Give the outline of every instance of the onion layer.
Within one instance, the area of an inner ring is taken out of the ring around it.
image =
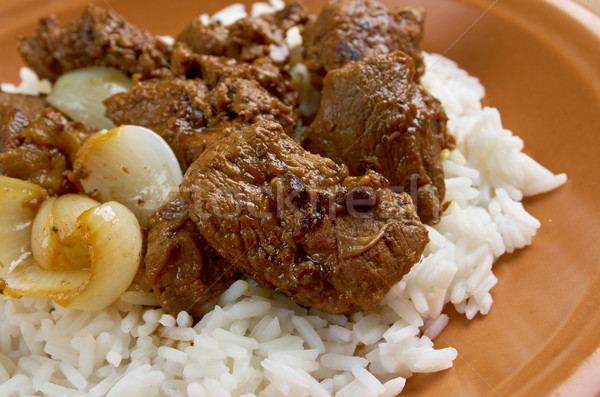
[[[118,70],[104,67],[90,67],[67,72],[59,77],[47,98],[48,102],[74,120],[88,123],[98,128],[110,128],[115,127],[111,120],[105,117],[105,108],[103,100],[115,94],[131,89],[132,84],[129,78]]]
[[[31,247],[30,242],[33,220],[39,206],[47,196],[46,190],[39,186],[29,182],[0,175],[0,262],[6,269],[12,269],[27,260],[31,260]]]
[[[149,129],[137,126],[125,125],[113,129],[98,132],[86,140],[76,155],[75,169],[86,192],[95,196],[99,194],[101,201],[113,200],[122,203],[135,213],[141,225],[145,227],[149,215],[166,200],[171,193],[177,192],[182,179],[182,172],[176,157],[164,139]]]
[[[41,268],[47,270],[61,270],[89,268],[90,260],[87,245],[81,238],[77,225],[77,218],[86,210],[100,204],[96,201],[81,195],[69,194],[57,198],[53,197],[46,200],[42,205],[33,222],[31,238],[32,242],[31,247],[34,259]]]
[[[32,212],[26,222],[40,225],[41,237],[33,236],[31,240],[34,246],[45,240],[44,236],[51,240],[43,247],[32,248],[39,253],[51,252],[50,257],[54,262],[69,258],[68,264],[46,263],[46,269],[41,267],[30,254],[23,261],[6,261],[14,265],[6,266],[4,261],[0,265],[0,276],[3,282],[3,294],[8,296],[37,295],[52,299],[62,306],[86,310],[100,310],[110,305],[125,291],[134,278],[141,260],[142,246],[142,235],[135,215],[123,205],[116,202],[108,202],[90,207],[90,199],[84,196],[69,195],[47,200],[35,218]],[[49,231],[43,230],[46,225],[60,225],[64,230],[64,234],[50,227]],[[77,216],[66,215],[68,208],[81,213]],[[75,255],[60,253],[55,250],[75,250]],[[80,268],[75,268],[75,259],[81,260]],[[87,248],[87,253],[82,253],[81,247]]]

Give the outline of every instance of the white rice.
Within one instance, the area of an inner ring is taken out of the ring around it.
[[[216,305],[206,305],[207,314],[196,325],[185,311],[174,317],[157,308],[140,305],[156,303],[154,297],[129,292],[105,311],[94,313],[65,309],[44,298],[27,296],[20,299],[0,298],[0,395],[114,396],[394,396],[401,392],[407,379],[415,372],[436,372],[450,367],[458,352],[453,348],[434,349],[432,340],[441,333],[449,319],[442,311],[447,303],[471,320],[478,313],[487,314],[492,304],[490,290],[498,281],[492,272],[492,265],[500,255],[528,245],[541,224],[524,210],[520,202],[523,196],[551,190],[566,182],[566,176],[553,174],[522,153],[523,142],[502,127],[497,109],[480,106],[485,91],[478,81],[441,56],[425,54],[427,71],[421,83],[441,101],[449,117],[448,127],[456,139],[456,150],[443,153],[448,198],[452,202],[439,224],[429,228],[430,241],[421,260],[388,294],[377,309],[347,317],[308,311],[251,281],[238,280],[222,295]],[[32,71],[21,72],[23,83],[18,87],[3,86],[35,94],[40,82]],[[253,7],[254,15],[279,7],[278,1]]]
[[[0,83],[0,88],[3,92],[12,93],[17,93],[31,95],[49,94],[51,90],[51,83],[47,80],[40,80],[34,71],[28,68],[22,67],[19,74],[22,82],[17,86],[11,83]]]

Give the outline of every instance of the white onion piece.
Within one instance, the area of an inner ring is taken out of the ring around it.
[[[58,78],[51,92],[47,98],[48,102],[74,120],[88,123],[98,128],[113,128],[114,125],[111,120],[105,117],[105,107],[101,101],[115,94],[131,89],[132,84],[130,79],[119,70],[102,67],[90,67],[67,72]]]
[[[84,269],[90,267],[90,261],[87,244],[82,240],[81,235],[77,227],[77,219],[84,211],[101,204],[94,200],[82,195],[69,194],[62,196],[58,199],[53,197],[46,200],[42,205],[34,221],[31,236],[33,258],[42,269],[49,270]]]
[[[89,246],[91,262],[90,276],[87,283],[75,298],[67,302],[69,307],[81,309],[103,309],[115,301],[128,288],[135,276],[142,258],[142,235],[139,224],[134,214],[122,204],[115,202],[108,202],[88,210],[78,217],[77,224],[82,233],[83,238]]]
[[[89,268],[62,270],[44,270],[31,257],[11,269],[2,266],[1,272],[4,286],[3,295],[18,297],[24,295],[35,295],[44,296],[54,300],[62,306],[85,310],[101,310],[113,303],[128,287],[133,280],[138,269],[142,252],[142,236],[139,225],[133,213],[119,202],[108,202],[85,210],[76,218],[75,224],[66,227],[74,232],[68,237],[71,242],[78,240],[88,247]],[[59,213],[73,203],[76,197],[66,197],[65,203],[60,203],[62,196],[47,205],[50,211],[40,211],[37,216],[51,216],[56,218],[55,209]],[[74,207],[82,208],[88,204],[76,203]],[[90,200],[80,195],[83,201]],[[35,222],[45,222],[36,218]],[[53,265],[54,269],[60,268]]]
[[[80,180],[85,191],[95,195],[99,194],[102,201],[114,200],[123,204],[135,213],[141,225],[146,226],[148,216],[159,206],[165,202],[171,193],[177,192],[182,179],[182,171],[172,150],[162,138],[151,130],[137,126],[121,126],[110,130],[97,132],[86,140],[76,155],[75,168],[79,174],[84,175]]]
[[[14,268],[25,261],[31,259],[31,233],[33,220],[38,207],[47,196],[46,190],[39,186],[29,182],[18,179],[0,175],[0,261],[8,271]]]

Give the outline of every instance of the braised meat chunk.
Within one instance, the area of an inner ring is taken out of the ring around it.
[[[199,18],[192,21],[178,36],[177,40],[188,45],[195,53],[224,56],[247,62],[266,57],[279,64],[283,64],[288,60],[289,54],[285,39],[287,30],[293,26],[302,27],[309,19],[307,11],[303,6],[297,3],[289,3],[282,9],[272,13],[268,13],[255,17],[248,17],[242,18],[230,25],[224,26],[220,23],[211,21],[207,23]]]
[[[202,81],[195,79],[185,80],[176,78],[161,80],[148,80],[138,83],[129,91],[112,96],[104,101],[106,108],[105,114],[117,125],[129,124],[143,126],[152,130],[162,137],[170,145],[184,170],[197,156],[197,152],[203,150],[208,136],[201,133],[212,114],[211,107],[203,100],[209,90]],[[186,141],[186,137],[194,137],[195,145],[179,145],[180,140]]]
[[[219,295],[227,289],[229,285],[239,278],[239,271],[219,255],[205,240],[189,217],[187,204],[180,196],[176,196],[163,205],[150,217],[147,252],[145,257],[146,277],[157,296],[160,304],[166,311],[176,314],[184,310],[197,318],[202,316],[201,309],[203,303]]]
[[[172,148],[184,170],[217,138],[228,135],[234,124],[248,125],[257,120],[268,118],[279,121],[290,134],[296,125],[297,116],[292,107],[281,100],[294,102],[295,97],[278,78],[284,79],[283,75],[272,74],[271,65],[254,65],[226,62],[223,58],[207,56],[198,56],[199,73],[205,80],[175,78],[160,80],[146,80],[138,83],[130,91],[118,94],[105,100],[106,114],[115,124],[134,124],[149,128],[163,137]],[[260,75],[262,80],[252,79],[254,74]],[[280,93],[282,100],[277,97]]]
[[[323,77],[327,72],[341,67],[350,61],[356,61],[369,56],[400,50],[412,57],[416,66],[416,79],[425,71],[419,47],[423,33],[424,9],[409,6],[395,10],[391,10],[375,0],[332,0],[326,4],[317,19],[307,24],[303,36],[306,52],[305,56],[308,69],[316,75]]]
[[[194,54],[185,44],[175,43],[170,60],[172,70],[180,77],[191,78],[200,78],[211,90],[227,79],[245,79],[254,81],[286,105],[294,107],[297,101],[298,94],[296,85],[289,73],[266,58],[262,58],[249,63],[240,61],[230,58],[217,56]]]
[[[330,158],[339,163],[347,164],[352,175],[360,175],[369,170],[374,170],[383,174],[395,190],[407,192],[414,198],[420,218],[425,223],[436,223],[439,219],[445,192],[444,178],[440,155],[441,149],[451,146],[451,139],[446,130],[446,115],[439,102],[413,81],[415,70],[413,60],[401,51],[378,55],[348,64],[342,68],[329,72],[324,81],[321,104],[315,119],[301,139],[303,148]]]
[[[225,258],[249,276],[305,305],[332,313],[348,313],[373,307],[419,258],[428,240],[427,231],[418,219],[409,195],[392,193],[385,178],[372,170],[360,177],[350,177],[346,166],[306,151],[285,134],[281,126],[271,121],[260,121],[221,139],[204,151],[186,172],[181,187],[182,194],[190,207],[190,216],[206,240]]]
[[[29,119],[34,119],[40,116],[44,109],[49,106],[45,98],[45,97],[29,95],[9,93],[0,91],[0,105],[7,106],[18,110],[24,114]]]
[[[169,50],[168,46],[150,34],[127,23],[114,12],[90,4],[79,19],[64,27],[60,27],[56,17],[52,16],[40,19],[36,32],[27,37],[18,37],[18,48],[24,60],[40,77],[55,80],[65,72],[83,67],[98,66],[114,67],[129,75],[140,74],[143,78],[161,74],[161,68],[165,68]]]
[[[81,144],[95,129],[83,123],[68,121],[59,113],[50,108],[45,108],[37,118],[30,120],[21,111],[9,106],[0,105],[0,174],[29,181],[45,188],[52,194],[57,195],[79,191],[80,187],[72,171],[72,166],[75,154]]]
[[[18,147],[21,141],[20,134],[23,129],[29,124],[29,120],[25,114],[16,108],[4,105],[0,105],[0,154],[8,150]]]

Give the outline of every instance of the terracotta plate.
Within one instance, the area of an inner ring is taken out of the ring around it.
[[[437,374],[413,376],[405,390],[407,395],[479,396],[484,395],[547,395],[571,376],[578,366],[600,346],[600,248],[598,226],[600,222],[600,154],[600,17],[567,0],[422,0],[411,3],[422,3],[428,12],[424,50],[445,54],[480,79],[487,88],[486,103],[499,108],[505,126],[524,139],[526,152],[555,172],[567,172],[569,182],[555,192],[526,200],[526,208],[543,223],[532,246],[500,260],[494,268],[500,282],[492,291],[494,304],[489,315],[469,321],[452,312],[450,325],[435,342],[440,348],[450,344],[458,349],[460,355],[452,369]],[[63,22],[79,16],[86,0],[3,0],[0,4],[0,80],[17,82],[21,62],[15,50],[16,35],[32,31],[38,17],[55,11]],[[229,3],[179,0],[161,1],[109,0],[98,4],[112,7],[131,23],[157,34],[175,34],[193,17],[203,12],[213,13]],[[306,0],[313,13],[319,10],[324,1]],[[588,381],[582,383],[590,394],[600,390]],[[398,5],[398,1],[390,0],[388,5]]]

